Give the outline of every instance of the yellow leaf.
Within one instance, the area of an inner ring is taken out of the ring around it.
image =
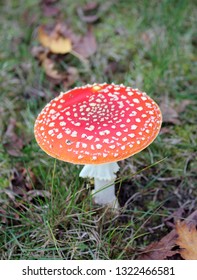
[[[63,54],[71,52],[72,48],[72,44],[70,39],[65,37],[61,34],[59,33],[57,28],[55,28],[49,33],[45,30],[44,26],[40,26],[38,29],[38,38],[40,42],[43,46],[48,48],[52,53]]]
[[[185,223],[183,222],[178,222],[176,226],[176,230],[178,234],[178,238],[176,242],[176,244],[180,246],[181,250],[180,251],[181,256],[185,259],[188,260],[197,260],[197,231],[195,226],[194,225],[190,227]]]

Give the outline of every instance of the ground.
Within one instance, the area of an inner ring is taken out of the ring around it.
[[[196,24],[195,1],[180,0],[176,1],[149,1],[145,0],[135,1],[90,1],[87,7],[87,1],[66,1],[8,0],[1,7],[0,52],[1,63],[0,78],[1,83],[0,104],[0,250],[1,259],[137,259],[145,247],[154,241],[158,241],[172,230],[177,219],[184,219],[197,209],[197,140],[196,125],[197,97],[195,81],[196,45],[195,28]],[[33,128],[36,117],[43,107],[61,91],[77,86],[95,82],[120,83],[146,91],[160,105],[163,116],[163,124],[159,137],[147,148],[138,154],[119,163],[120,169],[116,185],[116,191],[121,208],[118,214],[107,209],[93,204],[90,196],[92,183],[77,177],[82,167],[54,160],[39,148],[34,137]],[[54,26],[57,21],[70,26],[75,40],[77,35],[84,36],[89,31],[96,42],[88,41],[93,50],[87,51],[87,45],[82,43],[82,54],[78,57],[75,52],[64,54],[50,54],[42,60],[39,52],[38,27],[44,24]],[[47,62],[54,63],[58,70],[66,72],[66,77],[56,76]]]

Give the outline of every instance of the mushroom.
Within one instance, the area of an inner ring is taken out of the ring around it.
[[[35,137],[39,146],[48,154],[57,159],[76,164],[85,164],[79,176],[94,178],[95,189],[94,190],[94,200],[97,204],[104,205],[118,206],[117,199],[115,195],[114,184],[116,177],[116,173],[119,169],[117,162],[133,155],[146,148],[156,137],[159,133],[162,121],[161,113],[158,106],[145,92],[122,85],[108,84],[96,84],[77,87],[59,95],[46,105],[37,118],[34,126]]]

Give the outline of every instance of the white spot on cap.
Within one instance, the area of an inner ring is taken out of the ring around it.
[[[80,126],[82,124],[79,122],[73,124],[76,126]]]
[[[87,136],[88,141],[89,140],[92,140],[93,138],[93,136]]]
[[[137,127],[137,125],[131,125],[131,130],[135,130]]]
[[[146,106],[149,108],[153,107],[152,106],[152,104],[148,102],[146,102]]]
[[[60,122],[60,126],[65,126],[66,124],[66,122]]]
[[[135,98],[134,97],[133,102],[138,103],[140,103],[139,99]]]
[[[110,143],[109,139],[105,139],[104,138],[103,143],[105,143],[109,144]]]
[[[50,136],[53,132],[53,130],[49,130],[48,133]]]
[[[103,130],[105,131],[101,131],[98,133],[102,136],[106,134],[106,135],[110,134],[110,131],[108,130]]]
[[[96,128],[95,127],[94,125],[90,125],[90,127],[86,127],[85,129],[91,131],[92,131]]]
[[[79,155],[78,158],[78,159],[82,159],[83,157],[83,155]]]
[[[133,138],[135,137],[135,134],[133,133],[127,135],[130,137]]]
[[[116,133],[117,136],[121,136],[123,134],[120,132],[116,132]]]
[[[52,108],[49,112],[49,114],[55,114],[57,112],[53,109]]]
[[[82,143],[82,147],[85,148],[87,148],[87,144],[86,143]]]
[[[60,132],[57,136],[57,139],[59,139],[63,138],[62,132],[61,134]]]
[[[119,105],[120,110],[121,109],[124,108],[124,103],[122,101],[120,101],[116,103],[120,104]]]
[[[127,137],[125,137],[121,139],[123,140],[121,141],[126,142],[127,141]]]
[[[139,122],[137,123],[141,122],[140,118],[136,118],[136,122]]]
[[[142,111],[143,109],[143,107],[139,106],[141,107],[137,107],[138,112],[139,111]]]
[[[136,116],[137,114],[137,112],[136,111],[132,111],[130,115],[129,113],[129,116]]]
[[[115,149],[116,146],[114,145],[109,146],[110,149]]]
[[[68,128],[66,128],[65,131],[66,134],[70,134],[71,132],[72,131]]]
[[[77,137],[77,131],[73,131],[71,134],[72,137]]]
[[[103,148],[102,147],[102,145],[100,144],[96,144],[96,148],[99,149]]]
[[[54,127],[55,123],[53,122],[52,121],[49,125],[49,127]]]
[[[77,150],[80,146],[80,142],[77,142],[76,145]]]

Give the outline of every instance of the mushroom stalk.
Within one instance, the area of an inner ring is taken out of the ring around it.
[[[93,198],[95,202],[96,203],[100,205],[110,205],[115,208],[117,208],[118,204],[117,199],[115,195],[115,187],[114,182],[116,178],[115,172],[116,173],[119,169],[118,163],[112,163],[96,165],[90,165],[92,164],[85,165],[79,175],[79,176],[84,178],[88,177],[90,178],[94,178],[94,183]]]

